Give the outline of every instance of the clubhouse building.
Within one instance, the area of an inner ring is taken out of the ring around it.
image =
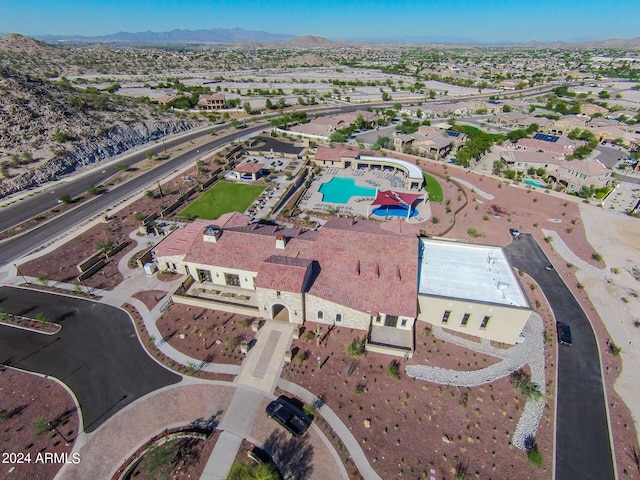
[[[531,309],[521,286],[501,248],[423,238],[415,228],[403,221],[379,222],[346,218],[332,218],[316,231],[250,223],[250,218],[240,213],[228,213],[214,221],[198,220],[174,231],[154,248],[153,256],[160,269],[186,274],[187,279],[173,297],[174,302],[232,312],[272,320],[303,324],[307,321],[362,330],[367,335],[367,350],[408,356],[413,352],[416,320],[470,335],[510,344],[515,344],[530,315]]]

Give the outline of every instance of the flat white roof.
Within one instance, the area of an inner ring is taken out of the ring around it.
[[[397,159],[386,157],[365,156],[361,156],[360,159],[367,161],[372,161],[389,164],[393,164],[398,165],[403,167],[407,170],[408,178],[416,180],[424,180],[423,171],[415,165],[409,162]]]
[[[495,247],[420,238],[420,256],[418,293],[423,294],[529,308],[529,304],[509,262],[500,247]]]

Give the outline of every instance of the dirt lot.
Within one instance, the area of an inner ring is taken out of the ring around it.
[[[157,323],[158,328],[170,345],[185,354],[197,359],[210,362],[240,365],[245,357],[240,351],[239,345],[243,341],[249,341],[255,337],[255,333],[251,330],[251,325],[255,318],[242,315],[177,304],[173,304],[162,316]]]
[[[300,384],[318,396],[338,414],[359,441],[376,472],[383,478],[409,477],[418,479],[433,467],[441,477],[452,478],[456,468],[466,468],[469,478],[519,478],[550,479],[553,444],[553,396],[547,396],[547,406],[536,440],[544,460],[544,469],[529,466],[526,453],[511,445],[511,438],[525,402],[524,398],[513,390],[508,377],[480,387],[468,388],[449,387],[415,380],[404,375],[404,365],[400,365],[400,379],[392,378],[386,370],[394,358],[386,355],[367,353],[361,358],[348,357],[345,345],[363,333],[338,327],[330,333],[326,343],[318,347],[315,340],[306,340],[305,336],[294,342],[295,358],[284,368],[283,377]],[[438,353],[430,355],[430,365],[449,365],[462,349],[436,340]],[[425,357],[428,348],[422,344],[411,363]],[[484,364],[484,358],[469,351],[467,357]],[[371,420],[370,428],[365,427],[365,420]]]
[[[74,440],[77,436],[79,419],[73,399],[65,389],[56,382],[31,374],[7,368],[0,368],[0,452],[2,459],[0,466],[0,477],[15,479],[52,479],[63,463],[37,461],[37,455],[47,453],[70,454]],[[30,463],[15,463],[8,458],[6,463],[4,453],[30,455]],[[47,422],[52,422],[58,431],[47,426]],[[68,446],[66,440],[71,441]]]

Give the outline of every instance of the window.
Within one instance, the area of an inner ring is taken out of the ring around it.
[[[239,275],[233,274],[225,274],[225,281],[226,285],[236,286],[240,286],[240,282]]]
[[[200,282],[211,282],[212,280],[210,271],[201,269],[197,269],[197,274],[199,283]]]
[[[480,329],[486,329],[487,326],[491,317],[485,315],[480,325]]]
[[[463,316],[461,323],[461,326],[466,326],[468,322],[470,315],[471,314],[465,313]]]
[[[393,328],[397,327],[398,317],[399,316],[393,315],[385,315],[385,321],[384,325],[387,327],[393,327]]]
[[[336,323],[340,323],[342,320],[342,315],[339,313],[337,313],[335,317],[335,319]]]
[[[402,319],[401,322],[401,327],[406,327],[407,324],[407,320],[406,319]]]
[[[317,311],[317,320],[323,320],[323,311]]]
[[[448,320],[451,313],[451,311],[445,311],[442,318],[442,323],[448,323]]]
[[[276,296],[278,299],[281,298],[281,293],[280,291],[276,291]]]

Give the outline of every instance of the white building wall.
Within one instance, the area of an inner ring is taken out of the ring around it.
[[[493,304],[488,304],[448,298],[418,295],[419,314],[417,319],[438,326],[454,331],[509,344],[515,344],[531,314],[531,310],[527,308],[517,308]],[[470,314],[466,325],[462,326],[462,320],[465,313]],[[481,328],[481,324],[485,316],[490,317],[485,328]],[[443,317],[446,310],[450,312],[447,322],[443,324]]]
[[[257,272],[248,271],[236,269],[226,268],[191,262],[186,263],[189,269],[189,273],[193,276],[196,281],[199,281],[197,274],[197,269],[210,271],[212,283],[218,285],[226,285],[225,274],[234,274],[239,276],[240,288],[255,290],[254,282]],[[181,273],[185,273],[183,268]]]

